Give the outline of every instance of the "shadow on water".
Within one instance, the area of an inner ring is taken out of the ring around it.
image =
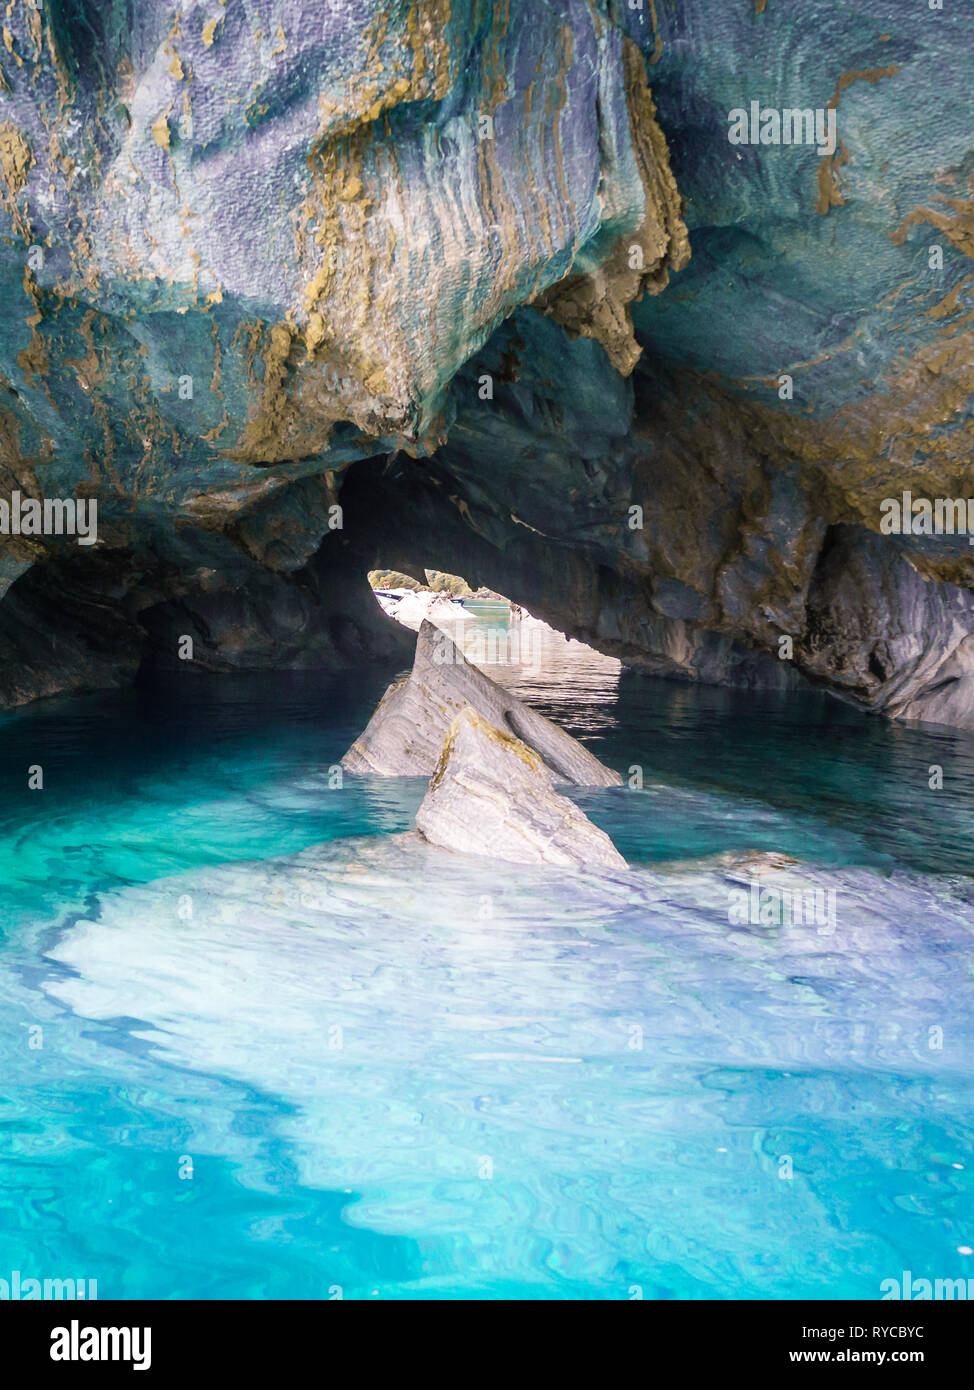
[[[84,904],[88,893],[232,859],[269,858],[337,837],[410,829],[423,789],[407,779],[336,782],[333,771],[396,671],[373,668],[351,675],[325,677],[316,672],[196,677],[77,697],[52,699],[0,717],[0,931]],[[29,789],[28,768],[43,769],[43,788]]]
[[[924,872],[971,873],[974,862],[974,734],[931,726],[906,726],[863,713],[819,691],[788,693],[717,689],[674,682],[624,669],[553,634],[534,667],[486,666],[487,672],[570,730],[628,779],[634,769],[648,795],[581,794],[579,799],[633,859],[680,858],[740,848],[773,849],[832,862],[901,865]],[[334,767],[369,717],[397,668],[367,667],[354,673],[295,672],[157,679],[133,689],[51,700],[0,717],[0,854],[39,832],[53,854],[76,858],[108,837],[134,836],[125,866],[112,868],[129,882],[220,858],[269,857],[342,835],[409,829],[423,786],[408,779],[344,779],[343,787],[332,786]],[[43,766],[44,792],[27,789],[27,768]],[[55,847],[56,826],[72,826],[78,835]]]
[[[620,679],[612,726],[605,736],[605,758],[625,774],[632,765],[643,768],[643,779],[720,793],[739,805],[734,815],[747,817],[749,804],[762,803],[799,820],[806,818],[857,836],[878,860],[889,859],[920,871],[970,874],[974,868],[974,734],[944,727],[901,724],[864,713],[822,692],[758,692],[683,685],[625,670]],[[760,844],[759,848],[789,848],[781,844]]]

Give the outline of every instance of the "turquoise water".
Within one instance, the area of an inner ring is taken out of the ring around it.
[[[643,786],[577,795],[630,861],[630,874],[582,878],[461,859],[414,843],[409,835],[423,783],[372,778],[330,787],[328,772],[366,720],[391,673],[188,679],[151,689],[54,701],[0,719],[0,1276],[97,1278],[100,1298],[878,1297],[882,1279],[974,1277],[974,1025],[970,1003],[974,957],[974,738],[950,731],[889,726],[812,693],[799,697],[699,690],[622,672],[603,659],[554,655],[539,671],[493,670],[624,772],[639,767]],[[835,891],[835,930],[729,922],[729,896],[760,872],[762,882]],[[753,850],[792,856],[781,868],[741,857]],[[29,765],[44,767],[44,790],[27,790]],[[931,765],[943,767],[943,789],[929,789]]]

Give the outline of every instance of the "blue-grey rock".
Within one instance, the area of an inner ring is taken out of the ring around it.
[[[260,0],[255,6],[32,0],[5,13],[0,54],[0,281],[8,310],[0,337],[0,495],[97,499],[99,543],[84,551],[65,535],[0,535],[0,704],[128,681],[141,669],[172,665],[180,639],[191,635],[201,670],[393,659],[402,640],[367,600],[367,570],[440,568],[493,588],[628,663],[675,678],[788,688],[806,680],[892,716],[974,723],[967,652],[974,557],[965,535],[881,536],[881,503],[905,489],[933,499],[974,496],[971,350],[974,124],[967,13],[958,5],[864,3],[640,5],[617,0],[363,0]],[[838,147],[730,142],[731,112],[758,107],[832,113]]]

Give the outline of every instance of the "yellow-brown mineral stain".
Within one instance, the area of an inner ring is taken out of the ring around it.
[[[974,196],[969,201],[938,195],[936,201],[943,203],[952,212],[930,207],[919,207],[910,212],[896,230],[890,234],[894,244],[902,245],[908,230],[912,225],[925,224],[932,226],[942,233],[950,242],[967,256],[974,259]],[[969,183],[974,195],[974,175]]]
[[[35,464],[49,462],[51,455],[51,440],[46,434],[42,435],[40,455],[31,460],[24,456],[21,445],[19,423],[14,413],[0,407],[0,490],[7,494],[16,489],[26,496],[40,496],[42,490],[35,471]],[[7,555],[27,563],[44,557],[43,542],[24,537],[0,535],[0,546]],[[12,384],[6,377],[0,376],[0,388],[11,392]]]
[[[659,28],[655,0],[650,0],[650,7],[652,30],[654,38],[654,51],[648,61],[650,66],[655,66],[661,58],[663,50],[663,43]],[[761,9],[767,0],[761,0]]]
[[[43,47],[43,34],[40,9],[27,5],[27,26],[34,49],[34,63],[39,63],[42,55]]]
[[[844,205],[846,201],[841,192],[838,171],[848,160],[848,153],[840,139],[837,151],[820,159],[817,174],[818,197],[816,204],[816,213],[827,215],[831,207]],[[837,110],[842,92],[855,81],[861,80],[874,84],[883,78],[895,76],[901,69],[899,65],[892,64],[884,68],[851,70],[839,76],[833,96],[828,103],[827,110]]]
[[[150,128],[153,137],[157,145],[165,150],[169,150],[171,144],[170,131],[168,123],[168,113],[163,113],[157,119]]]
[[[974,366],[971,362],[969,331],[958,331],[920,349],[904,368],[890,377],[884,389],[845,406],[826,419],[802,419],[754,402],[735,401],[740,425],[751,446],[769,457],[811,465],[828,485],[835,504],[857,516],[866,525],[876,530],[881,499],[907,488],[923,486],[929,495],[953,496],[974,485],[971,467],[965,461],[974,456],[974,422],[963,418],[963,407],[974,391]]]
[[[633,41],[623,38],[624,71],[631,138],[644,192],[644,215],[641,225],[631,233],[620,237],[596,275],[570,275],[539,296],[535,305],[559,321],[570,335],[594,338],[601,343],[614,367],[623,375],[630,376],[642,352],[634,337],[630,305],[645,293],[656,294],[667,286],[670,269],[680,270],[688,263],[690,252],[688,233],[682,218],[682,200],[670,167],[665,137],[659,126],[641,51]]]
[[[203,44],[207,47],[211,47],[214,42],[216,30],[220,19],[211,19],[203,26],[202,35]]]
[[[16,51],[14,47],[13,35],[9,29],[5,28],[2,31],[3,42],[7,50],[14,59],[18,67],[23,67],[23,58]],[[9,87],[4,78],[4,88],[9,91]]]
[[[19,206],[17,196],[26,185],[29,173],[35,162],[29,145],[19,129],[10,122],[5,122],[0,128],[0,169],[5,187],[3,202],[10,214],[16,231],[20,236],[29,241],[32,234],[28,216]]]
[[[11,198],[15,198],[27,182],[28,173],[34,162],[33,155],[27,142],[18,127],[6,121],[0,128],[0,167],[7,190]]]

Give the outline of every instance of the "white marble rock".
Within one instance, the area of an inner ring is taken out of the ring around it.
[[[446,735],[439,762],[417,815],[416,827],[428,842],[453,851],[524,864],[548,864],[581,870],[600,868],[626,869],[626,862],[603,831],[593,824],[574,803],[554,789],[553,779],[539,755],[512,734],[497,729],[468,705],[455,717]]]
[[[437,767],[445,736],[457,713],[471,705],[492,727],[514,735],[539,755],[555,781],[582,786],[614,786],[623,783],[619,774],[604,765],[577,740],[471,665],[447,634],[426,620],[419,630],[412,673],[398,678],[386,691],[367,726],[344,755],[341,765],[351,773],[392,776],[431,776]]]

